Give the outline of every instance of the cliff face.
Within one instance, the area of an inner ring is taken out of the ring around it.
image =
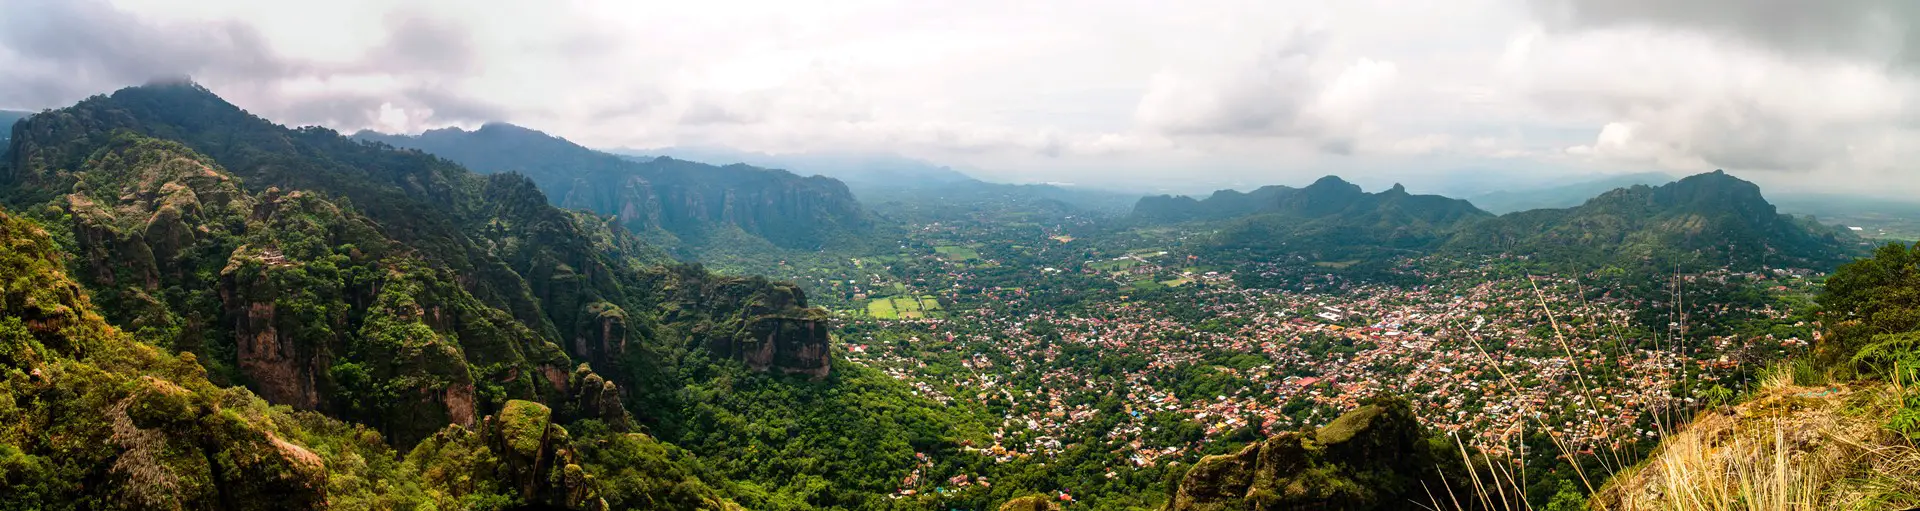
[[[54,202],[69,213],[85,272],[117,322],[147,338],[202,357],[220,378],[245,384],[267,400],[301,409],[328,411],[376,423],[401,442],[412,442],[450,423],[472,425],[484,403],[476,394],[476,371],[510,397],[558,395],[560,389],[512,377],[543,364],[567,367],[564,354],[457,287],[450,276],[401,251],[372,222],[314,193],[271,189],[255,194],[241,188],[240,181],[215,163],[179,144],[123,134],[93,152],[74,174],[42,176],[50,182],[69,178],[71,191]],[[487,375],[472,366],[495,364],[507,370]]]
[[[143,344],[102,320],[78,284],[64,274],[59,253],[43,229],[0,212],[0,375],[0,426],[0,463],[8,468],[0,477],[8,504],[27,508],[266,509],[325,509],[328,477],[323,460],[308,448],[282,439],[282,431],[265,416],[266,404],[242,391],[226,392],[209,385],[191,354],[178,359]]]
[[[831,370],[829,351],[829,314],[823,309],[809,306],[803,290],[791,283],[777,283],[761,278],[707,277],[695,268],[687,267],[676,273],[680,282],[676,287],[674,319],[691,325],[689,335],[703,342],[712,353],[740,360],[754,370],[805,375],[817,380],[827,377]]]
[[[554,208],[531,180],[515,173],[478,175],[436,157],[348,139],[325,129],[285,129],[240,110],[196,86],[175,84],[131,88],[35,116],[17,126],[0,179],[0,199],[53,219],[51,227],[71,232],[78,269],[112,323],[166,349],[194,354],[214,384],[246,386],[270,401],[367,423],[405,446],[452,424],[470,426],[512,398],[548,403],[570,418],[593,418],[623,428],[647,394],[673,392],[677,352],[700,346],[759,370],[826,376],[827,322],[791,285],[663,269],[664,257],[606,218]],[[636,219],[671,223],[720,221],[773,232],[799,232],[780,222],[789,214],[823,210],[836,200],[777,183],[757,188],[767,170],[736,171],[635,181],[636,193],[685,206],[679,213],[635,205]]]
[[[1425,487],[1441,487],[1439,468],[1442,459],[1436,448],[1432,447],[1405,400],[1376,400],[1313,432],[1287,432],[1248,446],[1236,454],[1209,456],[1196,463],[1181,480],[1166,510],[1175,511],[1325,509],[1357,510],[1372,509],[1408,509],[1431,503]]]
[[[570,209],[584,209],[616,218],[620,224],[638,233],[664,233],[673,240],[698,245],[717,229],[736,229],[784,248],[813,249],[842,242],[871,230],[871,222],[845,184],[831,178],[798,176],[790,172],[737,165],[717,166],[668,158],[632,160],[588,149],[545,133],[507,124],[494,123],[470,132],[452,128],[432,131],[414,137],[361,132],[355,138],[425,151],[485,173],[514,172],[527,176],[548,194],[553,204]]]

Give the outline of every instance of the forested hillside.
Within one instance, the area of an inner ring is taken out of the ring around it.
[[[1572,208],[1523,211],[1470,225],[1448,242],[1449,248],[1466,251],[1523,254],[1535,258],[1589,265],[1719,267],[1834,267],[1864,249],[1859,238],[1844,229],[1822,225],[1813,219],[1779,214],[1754,184],[1718,171],[1691,176],[1659,187],[1637,186],[1610,191]]]
[[[515,172],[529,177],[558,207],[584,209],[615,219],[617,224],[670,246],[684,245],[695,255],[708,246],[734,242],[738,232],[780,248],[810,250],[855,244],[872,229],[872,222],[844,184],[831,178],[798,176],[790,172],[737,164],[718,166],[670,158],[630,159],[588,149],[558,137],[510,124],[492,123],[473,131],[450,128],[429,131],[414,137],[361,132],[355,138],[425,151],[484,173]]]
[[[1238,258],[1302,258],[1346,266],[1345,261],[1367,262],[1391,254],[1441,253],[1514,256],[1549,268],[1585,271],[1608,266],[1631,268],[1786,267],[1830,268],[1865,249],[1859,237],[1842,228],[1824,225],[1812,218],[1782,215],[1762,197],[1758,186],[1716,170],[1657,187],[1639,185],[1607,191],[1573,208],[1524,210],[1494,217],[1464,201],[1437,196],[1407,194],[1401,187],[1371,194],[1330,175],[1305,188],[1271,186],[1244,193],[1224,189],[1201,201],[1188,197],[1163,196],[1142,198],[1130,218],[1144,225],[1191,223],[1217,230],[1207,244],[1220,255]]]
[[[834,371],[828,359],[828,319],[792,284],[712,275],[697,266],[672,264],[620,228],[602,219],[553,208],[529,180],[517,174],[477,175],[442,159],[352,140],[322,128],[286,129],[241,111],[191,83],[133,87],[40,115],[21,125],[0,178],[5,205],[43,225],[10,219],[7,243],[30,248],[33,280],[7,286],[15,292],[60,291],[65,303],[32,296],[8,303],[44,312],[8,313],[47,346],[73,346],[100,337],[150,358],[181,353],[160,394],[193,394],[182,413],[218,419],[239,412],[252,424],[276,423],[282,451],[298,466],[264,472],[319,499],[343,499],[352,491],[378,491],[386,477],[452,507],[492,508],[508,504],[671,509],[721,505],[725,493],[759,509],[859,503],[874,492],[853,481],[883,481],[904,475],[913,449],[935,446],[949,426],[903,427],[903,415],[927,417],[904,389],[866,370]],[[45,369],[13,360],[13,401],[23,415],[3,452],[13,467],[0,478],[46,491],[22,502],[47,504],[119,501],[111,486],[85,484],[147,472],[110,466],[120,449],[108,443],[79,459],[61,444],[90,438],[53,435],[46,425],[76,412],[99,427],[88,435],[150,437],[151,423],[110,431],[114,416],[148,366],[109,366],[83,351],[66,353],[109,389],[87,411],[47,393]],[[827,493],[800,468],[767,461],[849,463]],[[777,418],[767,414],[831,416],[794,427],[792,437],[763,438],[752,432]],[[683,462],[693,455],[628,432],[649,431],[717,454],[726,464]],[[274,499],[218,500],[213,493],[175,495],[190,507],[272,506]],[[241,448],[233,439],[198,434],[189,444],[212,453]],[[82,332],[35,318],[57,312],[99,323]],[[743,398],[769,392],[820,396],[768,403]],[[5,344],[18,358],[41,349],[18,337]],[[561,424],[592,443],[569,448]],[[404,467],[388,448],[421,453]],[[863,411],[855,403],[896,402],[898,407]],[[62,260],[86,291],[57,275]],[[325,434],[286,428],[296,419]],[[862,447],[819,440],[829,434]],[[98,296],[98,316],[83,297]]]

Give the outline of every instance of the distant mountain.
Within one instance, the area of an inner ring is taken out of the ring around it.
[[[948,167],[891,153],[834,152],[773,154],[743,151],[726,148],[670,147],[650,150],[616,150],[610,152],[638,159],[647,159],[661,156],[720,165],[738,163],[760,167],[786,170],[801,175],[819,175],[838,179],[858,188],[862,185],[883,185],[887,187],[923,187],[974,181],[972,177]]]
[[[428,131],[418,136],[389,135],[363,131],[353,137],[428,152],[484,173],[517,172],[531,178],[556,205],[612,216],[637,234],[668,235],[667,243],[703,247],[708,240],[735,239],[727,231],[736,230],[783,248],[808,250],[839,244],[864,235],[872,223],[845,184],[827,177],[801,177],[790,172],[736,164],[717,166],[672,158],[633,159],[596,151],[539,131],[502,123],[489,123],[474,131],[451,128]]]
[[[1046,209],[1067,213],[1122,215],[1133,205],[1139,195],[1099,189],[1050,184],[1012,184],[981,181],[945,166],[892,154],[839,152],[829,153],[765,154],[721,148],[676,148],[649,150],[616,150],[612,152],[630,160],[648,162],[661,156],[717,164],[739,163],[786,170],[802,175],[819,175],[843,180],[859,200],[878,212],[931,220],[981,207],[996,207],[1015,210]]]
[[[5,110],[0,110],[0,144],[4,144],[11,139],[12,132],[12,128],[16,122],[34,114],[31,112]]]
[[[1270,186],[1244,193],[1225,189],[1201,201],[1182,196],[1142,197],[1131,215],[1135,221],[1148,224],[1192,222],[1217,222],[1221,226],[1211,242],[1216,249],[1247,253],[1258,257],[1299,256],[1319,260],[1342,260],[1365,257],[1377,250],[1424,250],[1442,242],[1460,224],[1491,216],[1465,201],[1440,196],[1410,194],[1400,185],[1379,193],[1366,193],[1356,185],[1329,175],[1303,188]]]
[[[1163,223],[1230,219],[1258,215],[1271,215],[1297,221],[1328,219],[1335,216],[1342,220],[1372,223],[1405,221],[1410,225],[1434,226],[1452,224],[1466,218],[1487,215],[1465,201],[1434,195],[1412,195],[1399,185],[1378,193],[1368,193],[1336,176],[1326,176],[1303,188],[1268,186],[1244,193],[1232,190],[1221,190],[1201,201],[1190,197],[1165,195],[1140,198],[1132,213],[1132,218],[1140,222]]]
[[[1729,265],[1741,268],[1772,266],[1830,267],[1844,261],[1859,249],[1860,239],[1844,229],[1825,226],[1808,218],[1779,214],[1754,184],[1715,170],[1656,187],[1643,185],[1612,190],[1572,208],[1535,210],[1512,213],[1464,227],[1448,244],[1448,248],[1479,252],[1495,251],[1550,260],[1603,264],[1639,264],[1711,266]]]
[[[1497,214],[1536,209],[1573,207],[1610,190],[1638,185],[1659,185],[1674,181],[1673,176],[1657,172],[1649,172],[1616,176],[1575,183],[1540,188],[1503,190],[1472,196],[1467,199],[1483,210]]]
[[[1762,265],[1825,268],[1845,261],[1859,250],[1861,240],[1847,229],[1823,225],[1809,217],[1782,215],[1762,196],[1758,186],[1716,170],[1657,187],[1642,185],[1612,189],[1571,208],[1530,210],[1494,216],[1466,201],[1439,196],[1408,194],[1400,185],[1381,193],[1364,193],[1359,187],[1331,175],[1303,188],[1268,186],[1250,192],[1222,191],[1200,200],[1178,195],[1141,198],[1130,218],[1145,224],[1210,223],[1218,230],[1212,241],[1214,249],[1263,257],[1301,256],[1321,262],[1365,259],[1381,250],[1424,252],[1434,250],[1513,254],[1544,262],[1592,265],[1694,265],[1754,268]],[[1570,185],[1564,192],[1597,184]]]

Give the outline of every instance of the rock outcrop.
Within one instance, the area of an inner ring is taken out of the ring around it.
[[[626,432],[634,429],[630,417],[623,403],[621,390],[614,382],[606,380],[591,370],[587,364],[581,364],[568,381],[569,399],[567,403],[572,412],[572,419],[593,419],[601,421],[614,431]]]
[[[551,410],[545,406],[531,401],[511,400],[495,415],[487,416],[475,430],[456,425],[450,426],[422,441],[408,457],[409,462],[422,466],[426,471],[451,480],[501,481],[519,508],[536,508],[599,511],[607,510],[609,505],[601,498],[598,480],[583,469],[567,430],[554,423]],[[462,491],[480,491],[470,484],[463,487],[455,485],[457,499]]]
[[[756,371],[804,375],[817,380],[825,378],[831,371],[829,344],[830,316],[825,310],[809,306],[804,291],[792,283],[779,283],[756,277],[748,278],[709,276],[695,265],[680,268],[676,275],[679,306],[673,320],[696,320],[691,336],[704,340],[708,350],[717,355],[739,360]]]
[[[325,509],[328,478],[325,461],[312,451],[280,436],[287,423],[276,422],[266,404],[243,390],[223,391],[210,385],[193,355],[175,356],[141,343],[104,321],[81,288],[64,273],[63,257],[42,228],[0,212],[0,375],[0,428],[0,507],[31,509],[217,509],[222,510]]]
[[[1332,509],[1349,510],[1417,508],[1428,501],[1422,482],[1440,487],[1442,459],[1431,445],[1406,400],[1380,398],[1346,414],[1315,432],[1286,432],[1249,446],[1234,454],[1209,456],[1196,463],[1180,481],[1175,495],[1165,508],[1172,511]]]
[[[1007,501],[998,508],[999,511],[1057,511],[1061,508],[1043,495],[1029,495]]]

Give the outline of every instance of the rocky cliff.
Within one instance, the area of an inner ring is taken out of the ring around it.
[[[289,130],[251,116],[190,83],[136,87],[35,116],[19,126],[0,176],[0,200],[48,215],[56,229],[72,232],[86,283],[95,290],[110,321],[147,341],[196,355],[216,384],[243,384],[272,402],[365,422],[406,446],[452,424],[469,427],[513,398],[548,403],[570,418],[593,418],[623,428],[631,424],[628,412],[650,412],[626,403],[674,389],[673,353],[700,347],[760,370],[826,376],[826,322],[791,285],[662,269],[662,257],[604,218],[554,208],[528,178],[512,174],[478,175],[436,157],[350,140],[322,129]]]
[[[0,202],[28,213],[39,225],[0,214],[0,489],[0,502],[47,509],[163,508],[167,509],[606,508],[603,498],[630,504],[670,498],[673,509],[726,508],[728,503],[652,440],[635,434],[634,402],[681,387],[675,363],[708,365],[714,360],[679,356],[707,345],[665,312],[681,302],[704,304],[685,321],[807,315],[804,298],[761,302],[733,297],[702,297],[675,289],[718,289],[731,280],[703,272],[672,272],[631,235],[601,219],[553,208],[524,176],[481,176],[431,156],[356,142],[324,129],[287,129],[247,114],[193,84],[162,84],[128,89],[36,116],[16,126],[0,174]],[[400,468],[389,445],[419,445],[451,428],[476,435],[452,460],[496,468],[471,472]],[[596,440],[588,447],[572,446],[558,421],[581,425]],[[511,426],[536,415],[541,426],[531,447]],[[604,494],[591,473],[623,480]],[[69,257],[78,283],[60,273]]]
[[[809,306],[804,291],[794,284],[772,282],[762,278],[687,278],[705,273],[696,266],[686,266],[677,272],[683,284],[674,287],[676,306],[669,317],[689,326],[688,335],[703,340],[707,349],[716,354],[740,360],[755,370],[804,375],[821,380],[830,373],[829,339],[830,315],[823,309]]]
[[[538,131],[502,123],[490,123],[473,132],[452,128],[428,131],[416,137],[360,132],[356,138],[424,151],[486,173],[514,172],[529,176],[559,207],[584,209],[612,217],[635,232],[666,234],[672,241],[700,245],[717,230],[736,229],[784,248],[812,249],[843,243],[870,230],[871,222],[844,182],[820,176],[804,177],[790,172],[739,165],[718,166],[669,158],[634,160],[596,151]]]
[[[1410,509],[1433,504],[1425,489],[1441,487],[1442,448],[1432,446],[1406,400],[1382,399],[1370,402],[1313,432],[1286,432],[1248,446],[1237,453],[1204,457],[1180,480],[1174,497],[1165,508],[1170,511],[1325,509],[1331,510]]]

